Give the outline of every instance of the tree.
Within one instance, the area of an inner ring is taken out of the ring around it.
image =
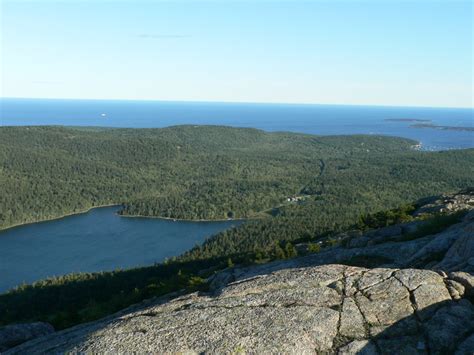
[[[285,246],[285,253],[287,258],[292,258],[297,256],[297,251],[291,242],[287,242]]]

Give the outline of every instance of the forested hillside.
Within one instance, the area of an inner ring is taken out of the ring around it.
[[[338,232],[371,227],[374,219],[383,226],[412,219],[409,213],[414,207],[405,205],[422,197],[455,191],[474,185],[474,149],[437,152],[421,152],[412,149],[413,141],[399,138],[368,136],[339,136],[325,137],[286,133],[267,133],[253,129],[197,126],[182,126],[162,129],[98,129],[50,127],[0,127],[0,227],[50,218],[104,204],[123,204],[123,214],[134,214],[197,219],[253,217],[250,221],[212,237],[202,245],[177,258],[149,267],[113,272],[68,275],[38,282],[30,286],[24,286],[0,296],[0,324],[23,321],[44,320],[62,328],[99,318],[144,299],[183,289],[194,290],[207,287],[204,278],[234,263],[258,263],[297,255],[296,247],[300,241],[307,241],[311,252],[339,243]],[[430,230],[457,220],[437,220],[436,215]],[[375,212],[380,212],[370,218],[362,217]]]
[[[266,133],[260,130],[211,126],[179,126],[160,129],[113,129],[46,127],[0,127],[0,228],[57,217],[103,204],[124,204],[123,215],[140,215],[190,219],[211,219],[257,217],[268,217],[248,224],[234,231],[224,233],[218,238],[230,240],[225,247],[227,251],[255,248],[275,239],[293,239],[305,234],[310,236],[330,230],[343,228],[352,217],[389,207],[427,195],[456,190],[473,184],[474,150],[439,152],[421,152],[412,150],[413,141],[397,138],[373,136],[316,136],[287,133]],[[201,256],[221,251],[212,251],[215,241],[211,241],[202,249],[193,251]],[[287,197],[302,196],[302,201],[288,202]],[[257,232],[260,239],[252,237]]]
[[[390,153],[386,155],[380,154],[364,157],[352,157],[348,159],[327,159],[323,175],[314,178],[306,188],[315,193],[311,198],[297,204],[286,205],[274,211],[276,217],[247,222],[239,227],[222,232],[185,254],[181,259],[190,260],[236,254],[244,252],[265,254],[274,247],[276,241],[310,240],[323,236],[329,237],[347,229],[362,215],[396,207],[425,196],[436,195],[443,191],[453,191],[454,187],[465,188],[474,185],[474,150],[438,152],[434,153],[420,152]]]

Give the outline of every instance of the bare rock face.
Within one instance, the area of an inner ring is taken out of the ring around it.
[[[54,328],[50,324],[42,322],[36,322],[34,323],[30,323],[16,324],[10,325],[0,328],[0,352],[4,351],[9,348],[17,345],[32,339],[46,335],[54,332]]]
[[[414,215],[421,215],[427,213],[452,212],[474,208],[474,189],[470,188],[453,195],[444,195],[439,197],[435,197],[422,200],[423,206],[416,211]]]
[[[452,244],[444,256],[443,260],[433,267],[441,270],[454,271],[460,270],[467,271],[474,273],[474,209],[465,218],[466,223],[459,225],[460,229],[458,233],[459,237]]]
[[[457,351],[462,354],[469,353],[474,329],[474,305],[465,298],[452,299],[447,284],[451,278],[429,270],[378,268],[374,269],[337,265],[286,268],[284,263],[274,263],[272,272],[254,270],[233,275],[235,281],[208,294],[192,294],[166,302],[158,300],[151,304],[140,306],[96,322],[76,327],[26,343],[11,350],[6,354],[71,352],[110,353],[150,352],[159,353],[235,353],[240,352],[263,353],[316,353],[365,354],[422,353],[444,354]],[[458,279],[466,275],[452,275]]]

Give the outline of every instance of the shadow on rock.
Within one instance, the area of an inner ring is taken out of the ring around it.
[[[474,306],[468,299],[462,299],[458,301],[444,301],[428,307],[419,311],[415,310],[414,315],[407,317],[380,331],[376,327],[367,329],[371,335],[370,339],[351,340],[337,352],[343,354],[464,354],[474,354]]]

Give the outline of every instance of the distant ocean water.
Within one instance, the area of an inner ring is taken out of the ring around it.
[[[185,124],[201,124],[224,125],[239,127],[251,127],[269,131],[288,131],[323,135],[356,134],[375,134],[405,137],[421,142],[424,150],[438,150],[474,147],[474,131],[443,130],[431,128],[414,128],[409,126],[418,122],[400,121],[386,121],[401,119],[429,120],[429,123],[438,126],[474,127],[474,109],[401,107],[327,105],[273,104],[186,102],[140,101],[64,100],[39,99],[0,99],[0,126],[37,125],[95,126],[149,128]]]

